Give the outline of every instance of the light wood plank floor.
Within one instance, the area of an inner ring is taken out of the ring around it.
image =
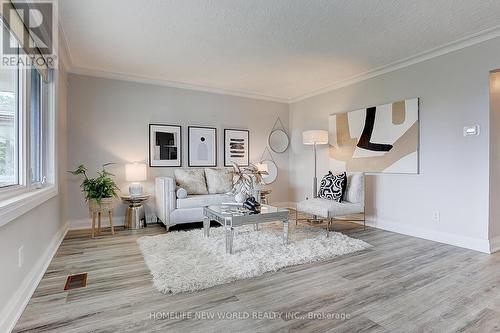
[[[343,231],[351,236],[362,239],[373,245],[371,249],[324,262],[293,267],[257,278],[241,281],[191,294],[167,295],[161,294],[152,286],[150,274],[136,243],[138,237],[163,233],[165,229],[156,224],[139,231],[118,231],[114,237],[103,235],[93,240],[79,234],[71,234],[66,237],[15,328],[15,332],[284,332],[292,331],[305,332],[500,332],[500,255],[489,255],[442,244],[370,228]],[[88,287],[67,291],[63,290],[67,275],[88,272]],[[240,319],[217,319],[231,312],[239,312]],[[215,319],[185,318],[196,315],[215,316]],[[343,223],[335,227],[343,229],[357,226],[349,223]],[[281,312],[292,314],[288,317],[268,318]],[[310,319],[310,315],[331,317],[326,319]],[[168,319],[170,312],[178,317]],[[349,319],[335,317],[336,313]],[[258,318],[245,318],[248,314]]]

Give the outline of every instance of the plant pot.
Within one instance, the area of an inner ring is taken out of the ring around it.
[[[102,198],[99,203],[96,199],[90,199],[88,202],[89,209],[91,212],[95,212],[110,211],[113,209],[113,198]]]

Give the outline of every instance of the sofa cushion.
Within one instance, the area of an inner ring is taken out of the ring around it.
[[[188,195],[204,194],[208,194],[208,192],[205,177],[205,173],[203,169],[175,169],[174,172],[176,182],[178,186],[185,189]]]
[[[184,199],[177,199],[177,203],[176,208],[179,209],[194,208],[198,208],[211,205],[215,205],[230,202],[234,202],[234,196],[230,195],[222,194],[210,194],[206,195],[190,195]]]
[[[205,168],[205,176],[207,184],[209,194],[224,194],[232,190],[233,186],[233,170],[228,169]]]
[[[297,204],[297,210],[301,212],[319,216],[324,218],[342,216],[359,213],[363,213],[364,209],[363,205],[354,203],[344,202],[340,203],[335,201],[319,198],[312,198],[314,199],[305,200]]]

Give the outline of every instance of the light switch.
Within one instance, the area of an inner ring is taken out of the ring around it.
[[[474,125],[472,126],[465,126],[463,129],[463,136],[474,136],[479,135],[480,131],[480,129],[479,125]]]

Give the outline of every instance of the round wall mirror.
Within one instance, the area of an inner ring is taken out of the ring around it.
[[[273,130],[269,136],[268,142],[271,150],[277,153],[282,153],[286,151],[289,145],[289,139],[287,133],[280,129],[275,129],[277,130]]]
[[[278,169],[274,161],[270,160],[264,160],[259,163],[267,165],[267,170],[268,174],[262,176],[263,180],[263,183],[266,185],[273,183],[276,179],[278,175]]]

